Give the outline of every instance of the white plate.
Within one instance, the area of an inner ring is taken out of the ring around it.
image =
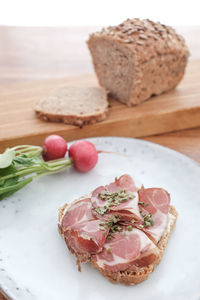
[[[81,174],[72,169],[61,174],[41,178],[27,186],[7,200],[3,200],[0,204],[0,284],[5,293],[13,299],[27,300],[31,299],[46,300],[109,300],[113,299],[118,300],[124,299],[145,300],[171,299],[194,300],[200,299],[200,184],[200,166],[190,159],[180,154],[166,148],[144,141],[125,138],[109,138],[90,139],[98,149],[115,152],[111,154],[105,153],[100,154],[98,164],[94,170],[86,174]],[[69,253],[64,242],[57,231],[57,218],[58,208],[65,203],[68,203],[98,186],[112,181],[114,177],[129,172],[139,186],[142,182],[147,187],[163,187],[170,192],[172,201],[179,213],[177,224],[167,246],[163,259],[154,272],[150,275],[148,280],[136,286],[113,285],[96,270],[88,264],[82,266],[82,273],[78,273],[74,256]]]

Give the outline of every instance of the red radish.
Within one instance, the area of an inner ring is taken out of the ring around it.
[[[66,142],[61,136],[55,135],[50,135],[44,140],[43,149],[43,159],[46,161],[58,159],[64,157],[67,151],[67,146]]]
[[[98,154],[94,145],[91,143],[87,141],[77,141],[70,146],[69,151],[69,157],[73,160],[75,168],[79,171],[82,172],[87,172],[94,168],[98,160]]]

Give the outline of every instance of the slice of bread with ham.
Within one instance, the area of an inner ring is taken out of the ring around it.
[[[65,241],[70,252],[76,256],[78,266],[81,271],[81,262],[89,262],[113,283],[123,283],[127,285],[133,285],[141,282],[147,279],[149,275],[160,262],[169,238],[176,222],[177,217],[177,213],[174,207],[170,205],[170,196],[168,192],[161,188],[137,189],[134,182],[130,176],[126,174],[120,177],[108,185],[99,187],[89,194],[73,202],[69,205],[65,204],[59,211],[59,221],[58,225],[59,231]]]

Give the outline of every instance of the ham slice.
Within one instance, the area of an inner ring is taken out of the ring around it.
[[[102,252],[92,256],[92,260],[98,267],[106,270],[115,272],[134,269],[134,266],[137,267],[147,266],[155,261],[158,257],[159,251],[155,244],[148,238],[146,234],[137,228],[133,228],[132,231],[128,231],[124,226],[123,231],[116,233],[112,239],[106,242],[102,251]]]
[[[168,221],[168,214],[170,202],[170,196],[168,192],[163,189],[159,188],[149,188],[147,189],[142,189],[138,191],[139,197],[139,203],[144,203],[144,205],[140,205],[140,209],[142,210],[142,214],[152,214],[152,218],[154,221],[154,225],[149,227],[144,227],[142,228],[149,236],[152,240],[156,243],[160,240],[164,233],[167,227]]]
[[[87,220],[94,219],[94,215],[92,214],[92,210],[91,199],[89,198],[82,198],[84,199],[77,200],[75,201],[71,204],[67,206],[66,210],[62,219],[62,228],[66,228],[65,229],[72,226],[72,225],[80,223]]]
[[[134,182],[130,176],[126,174],[120,177],[115,179],[115,182],[113,182],[108,185],[99,187],[92,192],[92,198],[91,196],[92,206],[95,208],[93,209],[98,208],[103,209],[101,208],[108,207],[110,212],[106,214],[105,218],[109,219],[109,216],[118,215],[120,215],[122,220],[129,220],[133,219],[137,221],[141,220],[141,216],[139,211],[138,202],[138,196],[137,189]],[[128,201],[121,202],[119,205],[115,206],[109,206],[108,200],[104,200],[100,197],[101,193],[107,192],[110,193],[120,192],[121,191],[125,191],[126,194],[127,192],[128,197]],[[102,218],[100,214],[95,214],[97,218]]]
[[[101,221],[93,216],[91,209],[92,207],[90,198],[80,200],[76,201],[67,207],[63,217],[61,223],[62,232],[64,233],[64,237],[69,249],[77,255],[79,261],[84,261],[85,257],[89,257],[91,253],[97,253],[102,250],[104,244],[109,230],[110,229],[106,228],[104,230],[100,230],[100,225]],[[81,256],[80,254],[86,254],[85,256]]]
[[[106,227],[104,231],[100,230],[100,225],[101,221],[99,220],[92,220],[90,221],[85,221],[72,226],[66,230],[64,234],[66,242],[75,253],[83,254],[86,253],[97,253],[102,250],[103,247],[109,230]]]

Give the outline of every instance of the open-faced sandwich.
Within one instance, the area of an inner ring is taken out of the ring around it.
[[[177,213],[174,207],[170,205],[170,196],[168,192],[161,188],[143,188],[138,189],[132,179],[129,175],[123,175],[113,182],[105,186],[100,186],[91,193],[76,200],[70,204],[66,204],[59,210],[59,221],[58,225],[60,234],[64,238],[70,252],[76,256],[79,269],[82,262],[89,262],[101,272],[106,277],[112,282],[132,285],[144,281],[159,263],[161,259],[168,240],[176,221]]]

